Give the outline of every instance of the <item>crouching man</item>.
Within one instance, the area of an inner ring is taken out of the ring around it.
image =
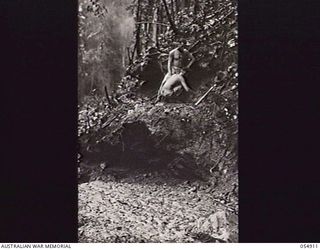
[[[164,97],[169,97],[174,96],[172,95],[178,96],[182,93],[183,89],[187,92],[188,92],[191,90],[186,83],[184,78],[181,73],[179,74],[175,74],[168,78],[164,83],[160,89],[158,94],[158,98],[157,101],[160,101],[161,96]]]

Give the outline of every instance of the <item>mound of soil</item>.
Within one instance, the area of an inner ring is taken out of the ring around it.
[[[95,169],[100,171],[101,168],[84,167],[93,165],[102,166],[103,170],[112,169],[119,169],[134,172],[135,170],[156,171],[172,171],[173,176],[188,179],[207,179],[210,174],[210,170],[218,163],[221,152],[222,142],[221,134],[223,129],[220,121],[214,118],[216,115],[214,110],[205,106],[195,107],[193,104],[161,103],[155,105],[150,103],[138,102],[118,107],[119,110],[110,112],[109,116],[106,122],[107,126],[102,126],[95,131],[80,137],[81,153],[83,157],[80,176],[81,182],[87,181],[89,172]],[[221,166],[218,172],[225,171],[232,173],[236,172],[236,166],[225,169]],[[96,176],[96,173],[92,173],[91,176]]]
[[[228,137],[223,128],[227,123],[222,123],[215,109],[206,105],[196,107],[192,104],[170,103],[153,104],[148,101],[129,101],[110,110],[103,108],[92,113],[104,112],[104,116],[97,117],[99,126],[95,126],[87,133],[82,133],[80,137],[79,190],[79,237],[81,242],[237,242],[237,213],[238,209],[237,188],[237,168],[235,160],[224,150],[226,141],[224,136]],[[222,218],[213,215],[220,211],[226,214]],[[86,118],[79,122],[84,126]]]

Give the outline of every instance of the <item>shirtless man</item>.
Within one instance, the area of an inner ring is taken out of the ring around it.
[[[185,49],[186,43],[181,43],[178,47],[174,49],[169,52],[168,63],[168,72],[165,76],[163,80],[159,89],[157,101],[159,101],[161,96],[170,96],[177,91],[181,89],[181,85],[187,92],[191,89],[187,85],[183,75],[188,68],[194,63],[195,59],[193,55]],[[187,66],[185,66],[187,59],[191,59]],[[173,80],[167,81],[172,78]]]
[[[177,74],[174,74],[166,80],[166,81],[161,88],[159,92],[159,95],[165,97],[171,96],[174,94],[179,95],[181,94],[182,86],[184,90],[188,92],[190,89],[186,83],[184,78],[181,73]]]

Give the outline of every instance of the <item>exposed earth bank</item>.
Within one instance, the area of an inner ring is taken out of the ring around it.
[[[225,115],[222,106],[204,104],[195,107],[192,103],[154,103],[140,99],[123,99],[122,103],[111,109],[105,107],[106,99],[96,100],[91,99],[80,111],[79,124],[80,143],[79,184],[79,242],[238,242],[238,198],[236,124],[232,118]]]

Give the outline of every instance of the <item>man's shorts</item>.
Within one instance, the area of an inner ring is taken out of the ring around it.
[[[186,72],[181,68],[173,66],[172,69],[172,75],[175,74],[183,74]]]

